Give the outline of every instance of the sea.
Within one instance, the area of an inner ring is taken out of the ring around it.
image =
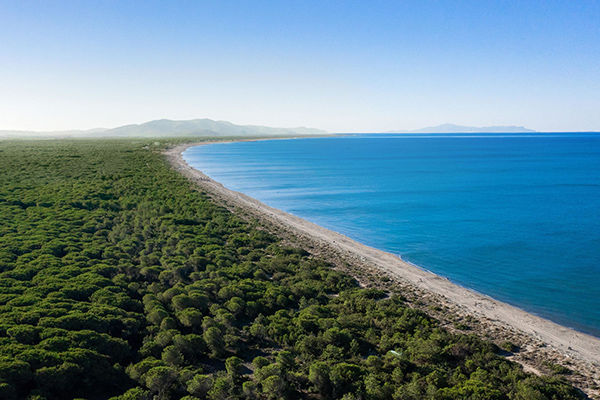
[[[600,133],[523,133],[512,134],[359,134],[328,137],[222,143],[191,147],[184,152],[184,159],[192,166],[231,189],[242,192],[267,204],[348,236],[362,243],[400,256],[407,261],[445,277],[456,283],[566,326],[600,337]]]

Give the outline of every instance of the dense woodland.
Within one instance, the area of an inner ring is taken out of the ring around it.
[[[497,355],[498,348],[471,335],[449,333],[430,317],[407,306],[398,294],[389,296],[379,290],[359,288],[356,281],[298,248],[284,247],[280,240],[211,201],[166,164],[160,152],[161,144],[129,140],[0,142],[0,398],[5,399],[232,399],[308,398],[313,399],[580,399],[578,392],[559,377],[537,377],[523,372],[520,366]]]

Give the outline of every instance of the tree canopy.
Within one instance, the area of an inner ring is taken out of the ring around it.
[[[437,321],[405,304],[400,295],[385,296],[380,290],[360,288],[355,280],[299,248],[289,248],[254,222],[245,221],[213,201],[166,164],[156,144],[137,140],[85,140],[0,142],[0,399],[112,398],[116,400],[169,399],[277,399],[284,398],[357,399],[580,399],[578,392],[559,377],[540,377],[525,373],[520,366],[498,355],[497,347],[474,336],[447,332]]]

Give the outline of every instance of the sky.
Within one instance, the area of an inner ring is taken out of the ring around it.
[[[287,127],[308,126],[335,132],[374,132],[417,128],[447,123],[478,126],[519,125],[541,131],[600,131],[600,1],[424,1],[232,1],[12,1],[0,0],[0,129],[49,130],[105,128],[163,118],[176,119],[209,118],[237,123]]]

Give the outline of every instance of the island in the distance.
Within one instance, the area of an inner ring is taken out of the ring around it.
[[[496,126],[480,127],[466,126],[451,124],[444,124],[436,126],[428,127],[412,130],[401,130],[389,131],[385,133],[530,133],[536,131],[520,126],[515,126],[511,125],[505,126]]]

